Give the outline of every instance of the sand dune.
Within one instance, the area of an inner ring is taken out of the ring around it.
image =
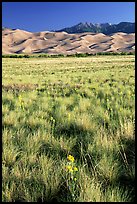
[[[69,34],[65,32],[53,32],[45,31],[34,33],[28,32],[23,30],[15,29],[17,30],[4,29],[2,32],[2,54],[23,53],[29,54],[34,53],[38,53],[59,54],[63,54],[86,53],[109,52],[134,52],[135,50],[135,33],[129,34],[124,33],[120,32],[119,33],[115,33],[112,35],[106,35],[102,33],[89,33],[73,34]]]

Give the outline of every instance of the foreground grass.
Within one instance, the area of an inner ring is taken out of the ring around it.
[[[134,79],[134,56],[93,56],[88,58],[32,59],[2,59],[3,67],[3,76],[2,107],[3,121],[2,126],[3,132],[2,175],[3,179],[2,188],[2,196],[3,202],[43,202],[54,201],[61,202],[65,201],[92,202],[127,202],[135,200],[135,191],[134,187],[135,171],[135,163],[134,158],[135,154],[134,135],[135,106]],[[75,164],[78,171],[71,170],[71,168],[66,169],[68,165],[71,167]],[[67,156],[74,155],[74,162],[68,161]]]

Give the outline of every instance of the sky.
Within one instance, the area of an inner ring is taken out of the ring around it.
[[[115,24],[122,22],[135,22],[135,2],[2,2],[2,26],[14,29],[20,29],[32,32],[45,31],[58,30],[66,27],[70,27],[75,25],[81,22],[102,23],[106,23],[106,22],[110,23]]]

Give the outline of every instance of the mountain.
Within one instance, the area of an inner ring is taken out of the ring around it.
[[[6,27],[2,27],[2,31],[6,30],[6,29],[10,30],[14,30]]]
[[[108,35],[118,32],[130,33],[134,33],[135,31],[135,23],[127,22],[122,22],[118,24],[102,23],[98,23],[94,24],[85,22],[86,23],[82,23],[82,22],[78,24],[71,27],[65,28],[60,30],[56,30],[56,32],[60,32],[64,31],[68,33],[82,33],[87,32],[102,33]]]
[[[58,54],[64,54],[66,55],[80,53],[89,53],[108,52],[135,52],[135,33],[131,33],[129,34],[122,32],[113,33],[112,35],[108,35],[101,33],[90,32],[70,34],[64,31],[60,32],[52,32],[48,31],[38,32],[34,33],[23,30],[17,29],[10,29],[6,28],[2,30],[2,54],[18,54],[22,53],[29,54],[37,53]],[[95,26],[99,29],[103,27],[105,28],[109,25],[105,24],[100,24],[96,25],[86,23],[84,26],[87,30],[91,27],[95,28]],[[77,28],[81,29],[84,24],[80,24]],[[120,24],[119,27],[124,26]]]

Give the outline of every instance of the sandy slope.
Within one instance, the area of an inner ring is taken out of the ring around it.
[[[59,54],[63,54],[86,53],[108,52],[112,51],[113,52],[128,52],[135,51],[135,33],[131,34],[121,33],[123,32],[116,33],[110,36],[100,33],[95,34],[95,33],[70,34],[69,34],[65,32],[53,32],[45,31],[41,32],[33,33],[18,29],[14,30],[5,29],[2,33],[2,53],[4,54],[17,53],[40,53]]]

